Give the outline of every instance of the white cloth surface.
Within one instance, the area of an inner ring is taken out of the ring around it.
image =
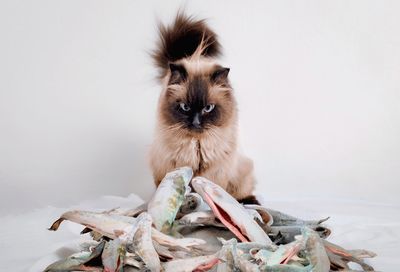
[[[297,199],[269,199],[263,201],[265,206],[305,219],[318,219],[330,216],[326,224],[332,229],[332,235],[327,239],[349,249],[363,248],[373,251],[379,255],[367,262],[375,267],[376,271],[398,271],[400,264],[397,252],[400,247],[400,206],[340,199],[305,199],[299,198]],[[47,207],[23,214],[4,217],[0,218],[0,271],[21,271],[36,272],[41,271],[52,262],[78,251],[81,243],[91,238],[87,235],[80,235],[83,226],[69,222],[63,223],[57,232],[51,232],[46,229],[65,211],[71,209],[106,210],[118,207],[125,208],[133,208],[144,202],[136,195],[132,194],[127,197],[105,196],[69,207],[63,208]]]

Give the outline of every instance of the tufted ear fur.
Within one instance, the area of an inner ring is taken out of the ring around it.
[[[182,65],[171,63],[169,63],[169,67],[171,74],[169,81],[169,84],[178,84],[186,80],[187,76],[187,74],[186,70]]]
[[[211,80],[215,83],[226,83],[228,79],[228,75],[230,70],[230,68],[222,67],[213,72],[211,76]]]

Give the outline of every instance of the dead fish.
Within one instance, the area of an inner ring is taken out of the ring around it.
[[[138,256],[142,259],[148,269],[152,272],[159,272],[161,269],[161,265],[159,257],[153,245],[152,240],[152,229],[151,224],[152,226],[152,220],[150,215],[146,212],[141,214],[137,218],[138,222],[137,223],[137,229],[134,235],[133,240],[133,247]]]
[[[301,235],[303,226],[305,225],[291,225],[287,226],[271,226],[267,228],[266,229],[269,236],[274,237],[273,239],[275,243],[284,244],[290,243],[291,242],[295,240],[295,236],[300,235]],[[309,225],[308,227],[317,232],[321,238],[325,238],[328,237],[331,232],[328,228],[322,226],[316,225]]]
[[[144,203],[140,205],[133,209],[131,209],[121,212],[120,215],[128,216],[132,217],[136,217],[142,213],[142,212],[146,212],[147,210],[148,203]]]
[[[317,233],[308,227],[304,227],[302,231],[303,238],[306,240],[306,246],[307,256],[310,261],[312,268],[312,272],[324,272],[329,271],[330,267],[330,261],[328,257],[322,240]]]
[[[266,208],[265,208],[268,212],[273,218],[273,222],[272,226],[279,226],[300,225],[319,225],[329,219],[329,217],[323,219],[317,220],[303,220],[284,213],[272,209]]]
[[[180,208],[179,213],[181,216],[195,212],[202,211],[210,211],[210,207],[206,204],[198,193],[190,192],[192,193],[187,194]]]
[[[123,259],[125,255],[125,247],[120,239],[115,239],[110,241],[105,244],[104,249],[101,256],[103,267],[104,265],[104,272],[115,272],[117,271],[122,272],[123,266]]]
[[[69,220],[84,225],[106,237],[113,239],[119,238],[125,242],[132,240],[132,236],[136,227],[137,219],[132,217],[119,215],[82,211],[71,211],[63,214],[59,219],[55,221],[49,229],[50,230],[56,231],[64,220]],[[204,245],[205,241],[199,239],[185,238],[178,239],[164,234],[152,227],[152,238],[161,244],[170,247],[177,247],[186,250],[190,250],[190,246]]]
[[[165,233],[169,233],[170,229],[183,202],[188,189],[188,185],[193,175],[193,170],[189,167],[181,167],[167,174],[161,182],[152,198],[148,204],[148,212],[151,216],[154,224],[157,229]]]
[[[185,250],[191,250],[190,248],[194,246],[198,246],[202,245],[206,243],[205,241],[201,239],[191,238],[175,238],[171,236],[165,234],[161,232],[154,228],[152,228],[152,238],[160,244],[170,248],[177,248]]]
[[[250,255],[252,251],[257,251],[261,249],[265,249],[271,251],[275,251],[277,248],[277,246],[273,244],[269,245],[262,244],[255,242],[240,242],[242,243],[238,243],[236,247],[238,251],[240,251],[246,253],[250,253]],[[221,244],[224,244],[224,240],[223,242],[222,239],[218,239],[223,243]]]
[[[212,254],[212,255],[201,256],[183,259],[174,260],[167,262],[163,263],[163,268],[165,272],[187,272],[198,271],[202,271],[206,269],[208,270],[218,263],[219,260],[216,254]]]
[[[254,272],[260,272],[259,266],[257,264],[253,263],[243,256],[238,255],[236,261],[237,266],[239,269],[239,271]]]
[[[283,264],[287,264],[293,257],[297,255],[300,250],[304,249],[305,245],[304,239],[300,236],[299,238],[292,242],[284,245],[280,245],[276,250],[261,249],[256,252],[252,250],[250,253],[257,262],[263,265],[265,265],[265,269],[271,266]]]
[[[224,225],[219,221],[211,210],[207,211],[205,211],[193,212],[185,215],[177,221],[178,225],[191,226],[208,226],[225,227],[225,225]]]
[[[44,271],[47,272],[55,272],[76,271],[102,271],[102,268],[93,267],[85,266],[85,264],[94,259],[100,256],[103,250],[105,245],[105,241],[103,241],[90,251],[85,251],[74,254],[63,260],[58,261],[48,266]]]
[[[371,251],[363,249],[356,249],[352,250],[348,250],[346,251],[355,257],[359,259],[370,258],[376,257],[377,255],[377,254]]]
[[[127,266],[133,267],[139,269],[139,270],[143,270],[144,268],[144,264],[143,262],[137,254],[126,251],[123,260],[124,268],[123,266],[124,272],[125,272]]]
[[[242,205],[248,210],[253,210],[257,212],[260,216],[262,220],[262,223],[268,225],[266,226],[271,226],[273,223],[273,217],[268,211],[268,209],[260,205],[250,204],[244,204],[246,205]]]
[[[327,251],[327,254],[331,264],[331,270],[338,271],[336,270],[340,270],[349,269],[348,262],[348,261],[343,260],[341,257],[329,251]]]
[[[93,212],[85,211],[78,211],[76,210],[67,212],[61,215],[60,219],[56,220],[49,229],[50,230],[56,231],[64,220],[68,220],[77,223],[81,224],[99,233],[103,236],[113,239],[120,238],[125,241],[130,240],[130,237],[126,237],[135,227],[137,222],[136,218],[124,216],[113,214],[109,214]]]
[[[210,207],[219,220],[243,242],[254,241],[264,244],[272,244],[272,242],[268,236],[246,211],[244,207],[240,204],[229,194],[219,186],[212,182],[202,177],[195,177],[192,181],[192,185],[196,192],[200,194],[203,199]]]
[[[236,262],[237,256],[237,240],[234,238],[228,241],[223,241],[223,246],[221,250],[219,251],[218,256],[221,261],[218,265],[217,268],[217,272],[232,272],[236,270],[237,266]]]
[[[358,264],[366,271],[374,271],[373,267],[365,263],[362,259],[357,257],[353,252],[345,250],[345,249],[337,245],[332,243],[325,240],[323,240],[323,243],[327,251],[332,253],[340,257],[347,262],[353,262]],[[366,255],[376,256],[376,254],[372,252],[363,252],[368,254]],[[357,253],[357,252],[358,251],[354,252]]]
[[[305,267],[293,265],[287,265],[277,264],[279,265],[265,266],[264,266],[262,271],[267,272],[313,272],[310,267]],[[328,270],[324,272],[328,272],[330,270]]]
[[[222,247],[221,238],[228,240],[233,238],[236,236],[232,232],[225,228],[222,228],[210,226],[203,227],[192,227],[184,228],[180,231],[186,238],[190,238],[189,237],[203,240],[206,242],[202,245],[192,247],[192,251],[195,250],[195,254],[200,255],[210,255],[215,253],[219,251]]]
[[[128,265],[126,265],[123,267],[123,271],[126,272],[139,272],[143,271],[142,269]]]
[[[219,257],[222,263],[218,264],[217,272],[234,271],[251,271],[256,272],[260,271],[259,265],[254,260],[248,252],[253,248],[258,247],[266,247],[257,243],[251,242],[244,242],[238,243],[236,239],[234,238],[227,241],[223,239],[219,238],[223,246],[219,253]]]

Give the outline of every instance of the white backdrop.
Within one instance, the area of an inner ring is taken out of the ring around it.
[[[240,111],[240,134],[243,151],[255,160],[259,193],[265,198],[317,197],[322,198],[364,199],[372,202],[399,203],[400,170],[400,1],[248,1],[245,6],[242,1],[53,1],[32,1],[0,0],[0,214],[13,214],[49,205],[60,206],[103,195],[127,195],[134,191],[146,200],[154,189],[146,158],[155,122],[155,113],[159,90],[148,53],[154,47],[157,20],[170,23],[179,7],[186,7],[188,13],[207,18],[220,36],[225,54],[222,63],[231,68],[231,79],[237,95]]]

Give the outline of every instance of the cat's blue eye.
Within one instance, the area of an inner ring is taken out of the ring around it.
[[[208,104],[207,106],[203,108],[203,112],[205,113],[209,113],[210,112],[214,109],[215,105],[213,104]]]
[[[183,111],[188,112],[190,109],[190,107],[184,103],[182,103],[184,102],[180,103],[180,107]]]

